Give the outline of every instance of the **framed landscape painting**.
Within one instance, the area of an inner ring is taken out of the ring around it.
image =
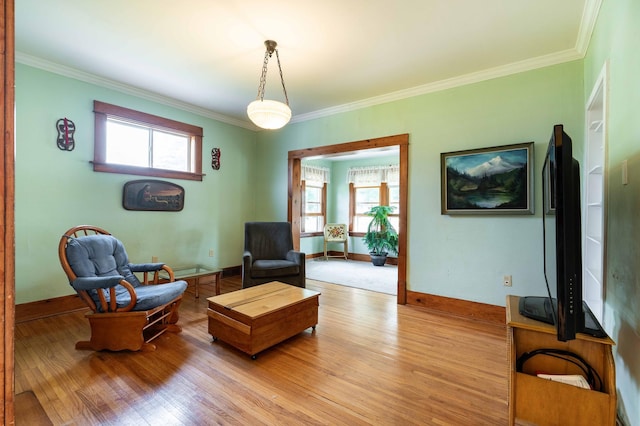
[[[446,153],[441,153],[441,213],[448,215],[480,214],[497,215],[534,214],[533,193],[533,142]]]

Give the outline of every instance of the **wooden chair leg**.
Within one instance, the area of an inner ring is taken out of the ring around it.
[[[179,326],[175,324],[170,324],[166,326],[166,330],[167,332],[176,333],[180,333],[182,332],[182,328]]]
[[[179,316],[179,307],[181,303],[182,299],[181,298],[171,304],[170,307],[171,311],[171,315],[169,317],[167,322],[170,324],[175,324],[178,322]]]
[[[156,350],[156,345],[152,343],[146,342],[141,346],[140,351],[143,352],[152,352]]]

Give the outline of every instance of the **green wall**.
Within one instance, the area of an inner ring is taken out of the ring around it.
[[[57,254],[59,237],[68,229],[79,224],[92,224],[105,228],[123,241],[132,261],[150,262],[152,255],[173,266],[201,263],[217,267],[237,266],[241,263],[244,222],[254,217],[255,205],[251,188],[256,179],[253,170],[256,141],[256,133],[187,112],[17,63],[16,73],[16,304],[66,295],[73,293],[61,268]],[[124,210],[122,206],[122,188],[126,181],[143,178],[139,176],[92,172],[94,117],[92,110],[94,99],[203,127],[203,171],[206,175],[202,182],[169,180],[185,188],[185,204],[182,212],[145,212]],[[68,152],[59,150],[56,145],[56,121],[63,116],[73,120],[76,126],[74,151]],[[210,165],[212,147],[221,147],[221,169],[215,172]],[[214,257],[209,257],[209,249],[214,249]]]
[[[589,96],[603,67],[608,66],[608,100],[606,194],[608,199],[605,316],[605,328],[617,344],[614,348],[619,404],[626,424],[640,426],[640,330],[640,198],[640,56],[637,51],[640,40],[640,3],[636,0],[604,0],[584,63],[585,84],[584,89],[585,97]],[[622,185],[622,163],[627,160],[629,185]]]
[[[576,154],[581,159],[584,121],[583,68],[581,60],[568,63],[327,117],[288,125],[279,132],[260,132],[257,148],[259,157],[265,159],[258,167],[261,185],[257,195],[263,219],[287,218],[287,151],[336,144],[404,133],[409,133],[408,260],[407,283],[409,290],[504,306],[507,294],[528,295],[535,294],[544,295],[545,289],[542,272],[541,207],[539,190],[542,158],[554,124],[563,123],[567,131],[578,143]],[[440,214],[440,153],[524,142],[535,141],[535,215],[521,216],[444,216]],[[513,287],[503,287],[502,276],[513,275]]]

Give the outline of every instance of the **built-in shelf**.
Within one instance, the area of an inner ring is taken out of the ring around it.
[[[602,165],[597,165],[593,167],[587,172],[590,174],[597,174],[601,175],[603,173],[603,169]]]
[[[588,237],[587,235],[587,240],[590,241],[595,242],[593,243],[601,244],[601,240],[598,237],[590,235]]]
[[[606,96],[607,70],[605,66],[587,103],[586,120],[588,126],[585,157],[586,173],[584,182],[583,217],[584,222],[583,259],[583,297],[590,307],[598,320],[602,321],[604,314],[605,276],[603,275],[606,271],[604,263],[606,248],[606,196],[605,192],[606,160],[606,115],[607,101]]]
[[[601,271],[599,270],[594,270],[590,268],[587,268],[587,273],[595,280],[599,282],[600,280],[601,282]]]

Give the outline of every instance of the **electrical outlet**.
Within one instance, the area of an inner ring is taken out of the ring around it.
[[[512,276],[510,275],[504,275],[503,280],[503,282],[504,286],[508,286],[511,287],[512,285]]]
[[[209,249],[209,257],[214,257],[214,249]]]
[[[154,263],[157,263],[158,261],[158,257],[156,256],[152,256],[151,260],[153,264]]]

